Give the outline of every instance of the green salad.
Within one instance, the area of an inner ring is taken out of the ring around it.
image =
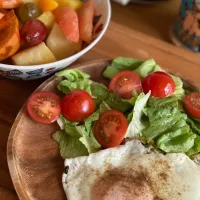
[[[64,78],[56,87],[65,95],[64,101],[69,103],[65,105],[61,102],[61,113],[57,120],[60,130],[53,134],[53,139],[59,144],[61,156],[65,159],[81,156],[85,156],[98,151],[102,149],[116,146],[122,143],[127,139],[139,139],[146,145],[152,145],[158,150],[164,153],[184,153],[191,157],[200,152],[200,94],[197,89],[193,89],[184,88],[182,80],[178,77],[167,73],[152,59],[144,61],[128,58],[119,57],[111,61],[113,62],[103,71],[103,76],[111,81],[108,87],[100,83],[95,82],[90,79],[90,75],[76,69],[63,70],[55,75]],[[78,109],[80,98],[84,98],[84,95],[89,95],[92,100],[89,101],[90,112],[82,117],[82,113]],[[67,98],[75,91],[86,92],[74,99],[70,104]]]

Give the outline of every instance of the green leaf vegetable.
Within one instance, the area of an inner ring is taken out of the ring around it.
[[[65,144],[68,144],[69,146],[73,146],[73,144],[77,144],[81,147],[83,144],[89,154],[98,151],[100,148],[100,146],[94,137],[92,131],[93,126],[95,121],[99,119],[100,114],[110,109],[116,109],[122,112],[125,112],[129,110],[133,107],[135,101],[135,97],[129,100],[122,99],[114,93],[108,91],[108,89],[105,85],[91,81],[89,78],[90,76],[78,70],[74,70],[70,69],[71,70],[66,70],[56,73],[56,76],[60,76],[66,78],[59,83],[57,87],[60,91],[66,94],[74,90],[79,89],[87,91],[92,97],[96,105],[96,111],[90,116],[85,120],[83,124],[70,122],[61,115],[57,121],[62,131],[63,132],[58,132],[54,134],[54,139],[60,144],[60,148],[61,154],[63,158],[67,158],[71,154],[71,150],[65,147]],[[58,139],[61,138],[64,140],[71,139],[65,143]],[[84,155],[80,152],[80,155],[78,155],[78,149],[75,156],[80,156]],[[130,62],[127,59],[127,66]],[[116,61],[115,64],[116,66],[119,61]],[[79,144],[80,142],[82,145]]]
[[[88,78],[91,76],[75,69],[71,69],[56,73],[56,76],[65,77],[57,86],[59,90],[65,94],[77,89],[81,89],[86,91],[91,94],[96,106],[96,111],[83,122],[85,123],[74,123],[67,120],[61,115],[57,121],[60,127],[61,131],[56,132],[53,136],[54,140],[59,143],[61,156],[65,158],[83,156],[100,150],[100,145],[96,140],[92,132],[94,124],[99,118],[100,115],[107,110],[114,109],[121,111],[126,116],[129,123],[128,129],[125,137],[132,138],[141,136],[153,141],[160,150],[167,153],[177,152],[186,153],[189,157],[199,152],[200,152],[200,123],[199,121],[188,116],[187,115],[184,110],[182,100],[185,94],[186,90],[184,90],[182,80],[178,77],[170,74],[174,81],[176,86],[174,94],[166,98],[155,98],[150,96],[150,92],[146,94],[142,93],[138,94],[133,93],[133,97],[130,99],[122,99],[113,92],[110,92],[107,87],[102,84],[94,82]],[[131,70],[137,72],[142,80],[149,74],[156,71],[165,71],[152,59],[150,59],[145,61],[129,58],[118,57],[112,61],[103,73],[104,77],[111,79],[114,75],[122,70]]]
[[[147,110],[147,115],[149,119],[150,125],[149,127],[143,130],[142,134],[146,137],[152,139],[156,142],[158,148],[168,153],[171,152],[186,152],[193,147],[196,135],[192,133],[192,132],[189,126],[186,122],[187,117],[185,113],[182,113],[179,109],[179,102],[178,97],[172,96],[167,98],[151,98],[148,105]]]
[[[60,153],[63,159],[68,158],[74,158],[80,156],[86,156],[88,155],[88,151],[84,144],[81,142],[80,142],[79,138],[75,137],[73,137],[69,135],[64,131],[57,131],[57,132],[53,134],[53,139],[57,142],[59,143],[60,151]]]
[[[200,136],[198,135],[196,135],[196,137],[194,141],[194,146],[185,153],[189,156],[192,156],[200,152]]]
[[[103,76],[107,78],[112,79],[113,76],[122,70],[134,70],[140,66],[143,62],[143,61],[135,59],[129,58],[117,57],[119,58],[113,59],[113,60],[110,66],[107,67],[103,73]]]
[[[69,121],[61,115],[58,120],[58,123],[60,127],[61,131],[56,132],[53,136],[53,139],[59,143],[61,156],[65,159],[70,157],[70,155],[75,155],[74,157],[82,156],[84,155],[88,155],[88,153],[93,153],[99,150],[100,146],[94,137],[92,132],[92,128],[94,124],[95,121],[99,119],[100,114],[110,109],[108,105],[104,102],[102,102],[98,110],[95,111],[92,115],[85,119],[85,120],[83,124],[71,122]],[[72,151],[71,147],[75,147],[73,146],[78,145],[78,147],[77,151]],[[67,148],[67,145],[69,145],[69,148]]]
[[[156,63],[153,59],[151,59],[144,61],[128,58],[119,57],[119,58],[114,59],[111,64],[111,65],[106,68],[103,74],[106,78],[112,79],[114,75],[120,71],[125,70],[129,70],[134,71],[138,73],[142,79],[146,77],[149,74],[153,72],[160,71],[166,72],[158,65]],[[170,74],[170,75],[173,79],[175,83],[176,87],[175,91],[173,95],[178,97],[181,99],[184,95],[183,83],[181,79],[178,77]]]
[[[128,129],[125,137],[137,137],[141,136],[141,133],[142,131],[145,127],[144,123],[142,123],[142,120],[143,110],[145,107],[150,96],[150,92],[145,95],[144,93],[141,93],[138,97],[135,103],[135,105],[133,109],[132,115],[132,119],[128,127]]]

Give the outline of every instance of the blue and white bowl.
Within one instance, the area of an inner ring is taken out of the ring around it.
[[[68,66],[74,62],[86,53],[96,45],[100,40],[103,36],[108,27],[110,21],[111,15],[111,9],[110,0],[94,0],[95,14],[96,16],[101,15],[101,17],[96,25],[96,27],[103,25],[103,26],[100,32],[98,32],[94,39],[89,45],[79,52],[73,55],[62,60],[46,64],[27,66],[12,65],[4,64],[0,64],[0,75],[10,79],[23,80],[29,80],[38,79],[47,76],[56,72]]]

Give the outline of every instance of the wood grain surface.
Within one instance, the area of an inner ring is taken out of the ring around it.
[[[64,162],[60,155],[58,145],[52,138],[52,134],[56,132],[59,128],[56,123],[49,125],[44,125],[34,122],[28,115],[25,103],[19,113],[13,125],[8,139],[7,150],[7,158],[11,176],[18,195],[21,200],[67,200],[62,186],[62,175],[64,171]],[[91,61],[88,63],[84,63],[73,66],[76,68],[86,73],[91,75],[91,79],[97,82],[106,83],[107,81],[102,75],[105,68],[109,65],[110,61],[98,60],[100,61]],[[60,94],[57,89],[57,85],[63,78],[53,76],[43,83],[36,91],[49,91]],[[188,77],[188,81],[200,86],[200,79],[194,80]],[[178,65],[169,70],[175,75],[179,69]],[[187,72],[183,70],[179,72],[181,78],[187,77]]]
[[[126,7],[123,7],[114,3],[112,4],[113,8],[113,12],[112,21],[107,32],[101,41],[89,52],[80,59],[79,59],[78,63],[85,61],[103,58],[112,58],[118,56],[128,56],[146,59],[152,57],[161,65],[171,70],[176,66],[176,73],[180,74],[182,72],[184,73],[186,79],[190,78],[194,82],[198,83],[200,71],[200,61],[199,56],[186,50],[180,49],[168,43],[170,40],[168,34],[169,26],[173,23],[176,18],[178,11],[179,0],[175,1],[171,1],[152,6],[148,6],[130,5]],[[8,169],[6,157],[6,150],[8,135],[13,122],[16,116],[23,104],[31,93],[46,79],[26,82],[20,81],[13,81],[0,77],[0,134],[1,132],[0,146],[0,199],[16,199],[15,190],[12,184]],[[144,32],[144,34],[140,33],[134,30],[138,30]],[[146,35],[145,34],[151,35],[153,38]],[[157,40],[159,39],[164,40],[164,41]]]

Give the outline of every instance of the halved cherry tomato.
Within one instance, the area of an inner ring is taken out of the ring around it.
[[[123,139],[128,127],[128,123],[127,120],[124,115],[120,112],[116,110],[110,110],[105,112],[104,112],[96,122],[93,129],[93,132],[96,139],[101,145],[101,146],[105,148],[114,147],[120,145],[123,140]]]
[[[88,43],[91,42],[92,38],[93,24],[94,13],[94,9],[93,0],[87,0],[83,5],[78,12],[79,21],[79,25],[80,39]]]
[[[51,92],[45,91],[39,91],[41,92],[36,92],[32,94],[28,100],[27,105],[27,109],[30,116],[33,120],[39,123],[44,124],[50,124],[56,121],[59,116],[61,111],[60,104],[60,97],[55,94]]]
[[[185,107],[190,115],[196,118],[200,118],[200,92],[193,92],[191,93],[186,96],[184,101]]]
[[[142,84],[144,93],[148,93],[151,89],[151,96],[157,97],[160,98],[169,96],[174,93],[175,89],[175,84],[173,80],[170,75],[164,72],[157,71],[159,72],[154,72],[150,74],[144,79]]]
[[[134,95],[133,94],[134,89],[137,93],[141,93],[142,91],[141,79],[140,79],[139,75],[135,72],[127,70],[123,70],[116,74],[112,79],[110,83],[109,88],[110,91],[114,91],[117,95],[123,98],[129,99],[130,98]]]
[[[83,122],[85,118],[89,117],[94,111],[95,109],[95,105],[93,100],[89,93],[83,90],[74,90],[66,95],[63,100],[61,104],[61,109],[62,113],[69,121],[76,122]]]
[[[65,35],[67,39],[68,40],[74,42],[78,42],[79,40],[79,27],[78,16],[76,12],[72,8],[68,7],[59,7],[52,11],[55,17],[56,21],[59,25],[61,29]]]

